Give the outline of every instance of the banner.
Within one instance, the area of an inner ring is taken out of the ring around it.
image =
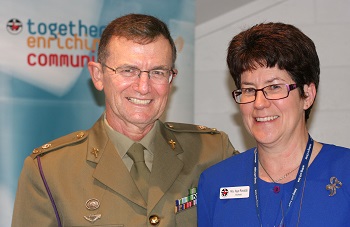
[[[193,122],[193,64],[195,5],[194,0],[165,1],[161,0],[63,0],[59,1],[47,0],[0,0],[1,4],[0,13],[0,53],[0,122],[1,126],[0,133],[0,191],[2,207],[0,214],[0,226],[10,226],[14,199],[18,179],[24,160],[34,148],[63,135],[74,131],[90,128],[104,110],[104,100],[103,93],[95,90],[86,67],[87,61],[97,61],[97,48],[100,36],[106,25],[115,18],[129,13],[141,13],[153,15],[167,23],[178,48],[178,57],[176,66],[180,71],[173,83],[173,93],[170,98],[168,108],[163,120],[187,122]]]

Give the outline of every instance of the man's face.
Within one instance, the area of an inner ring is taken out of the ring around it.
[[[106,112],[107,120],[111,126],[115,128],[127,126],[131,124],[140,128],[144,128],[152,125],[161,115],[164,111],[167,103],[167,99],[171,88],[171,84],[154,84],[149,78],[147,72],[142,72],[139,79],[133,80],[123,77],[117,74],[112,70],[104,67],[101,73],[100,89],[95,85],[100,90],[104,90],[106,101]],[[142,45],[122,37],[114,37],[109,41],[108,50],[109,55],[105,63],[108,67],[115,68],[124,67],[137,68],[143,71],[147,71],[155,69],[172,69],[172,51],[170,43],[162,35],[154,41],[148,44]]]

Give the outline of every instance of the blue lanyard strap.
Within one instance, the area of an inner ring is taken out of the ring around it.
[[[308,136],[308,140],[307,144],[300,167],[299,168],[296,179],[294,183],[293,190],[289,201],[287,206],[287,210],[285,214],[280,223],[280,227],[284,222],[284,220],[290,210],[290,208],[295,200],[296,196],[299,191],[301,187],[302,183],[306,176],[306,171],[308,167],[308,163],[309,163],[313,148],[313,140],[309,134]],[[259,204],[258,182],[257,182],[259,174],[258,169],[258,153],[256,148],[254,152],[253,169],[253,181],[254,191],[256,210],[260,225],[262,227],[262,223]]]

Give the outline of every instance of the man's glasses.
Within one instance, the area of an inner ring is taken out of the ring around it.
[[[105,64],[101,64],[105,67],[111,70],[116,74],[120,76],[123,79],[132,82],[136,81],[140,76],[142,72],[146,72],[148,75],[149,79],[151,83],[163,85],[168,84],[171,82],[176,73],[173,69],[167,70],[169,69],[156,69],[147,71],[143,71],[137,68],[131,67],[122,67],[114,68],[110,67]]]
[[[289,92],[297,88],[297,84],[272,84],[274,85],[269,85],[260,89],[248,88],[243,88],[232,91],[232,95],[237,104],[245,104],[253,102],[256,100],[256,96],[258,91],[262,91],[262,92],[266,99],[271,100],[276,100],[283,99],[289,96]]]

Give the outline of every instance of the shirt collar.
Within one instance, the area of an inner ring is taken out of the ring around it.
[[[132,140],[123,134],[119,132],[114,130],[108,123],[106,119],[106,117],[104,117],[104,123],[107,134],[110,139],[117,150],[118,153],[122,158],[135,141]],[[157,130],[159,133],[159,121],[157,120],[151,130],[139,141],[138,142],[142,144],[146,149],[147,150],[153,154],[153,151],[155,147],[154,140],[155,142],[155,137],[157,133]]]

